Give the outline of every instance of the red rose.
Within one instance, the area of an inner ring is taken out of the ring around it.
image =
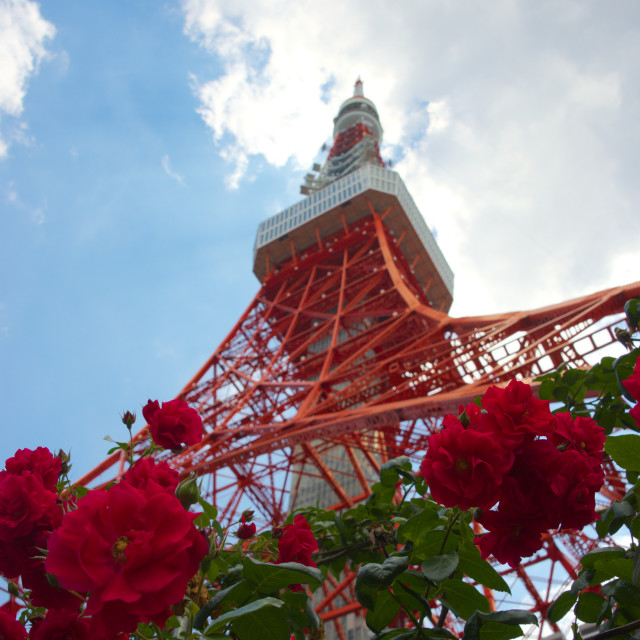
[[[578,417],[574,420],[569,412],[555,414],[556,427],[553,439],[554,444],[560,446],[566,443],[571,450],[574,450],[593,458],[599,462],[603,459],[603,452],[606,435],[604,429],[597,424],[594,420],[588,417]]]
[[[29,473],[22,475],[14,475],[3,471],[0,475],[0,541],[11,542],[17,538],[29,535],[39,526],[53,526],[59,522],[62,512],[57,502],[57,495],[45,489],[41,479],[37,476]]]
[[[249,524],[246,520],[244,514],[241,517],[242,523],[239,527],[236,533],[237,538],[241,540],[247,540],[253,538],[256,534],[256,524],[254,523]]]
[[[505,446],[512,448],[518,446],[526,439],[530,439],[534,436],[551,435],[553,431],[554,419],[549,409],[549,402],[534,398],[531,387],[517,380],[513,380],[504,388],[493,386],[486,391],[482,399],[482,405],[489,415],[483,416],[483,429],[493,432]]]
[[[634,406],[629,412],[631,416],[635,421],[637,426],[640,426],[640,402]]]
[[[636,361],[633,373],[630,377],[623,381],[623,385],[636,401],[640,401],[640,357]]]
[[[49,610],[44,619],[41,618],[34,620],[29,635],[29,640],[92,640],[89,630],[88,620],[81,618],[77,612]]]
[[[121,482],[126,482],[139,489],[144,490],[153,487],[173,495],[180,480],[178,472],[173,469],[165,462],[157,462],[150,458],[142,458],[137,460],[133,466],[129,468],[122,478]]]
[[[16,620],[14,616],[13,616],[3,609],[0,609],[0,638],[3,640],[26,640],[27,636],[26,630],[24,626]]]
[[[502,447],[491,434],[481,432],[473,428],[464,429],[459,419],[449,415],[443,421],[444,427],[441,432],[430,435],[426,456],[421,465],[420,475],[427,481],[432,497],[441,504],[449,507],[458,506],[465,510],[474,507],[488,509],[496,503],[505,474],[509,471],[513,462],[513,453]]]
[[[192,524],[196,515],[185,511],[176,497],[148,485],[144,491],[123,481],[107,491],[92,491],[77,502],[77,509],[66,514],[60,527],[51,534],[45,565],[47,572],[54,574],[64,588],[80,592],[90,592],[85,615],[91,616],[91,636],[97,638],[110,638],[120,632],[133,632],[140,621],[163,625],[171,613],[168,607],[182,600],[188,581],[198,569],[200,561],[207,551],[207,542]]]
[[[311,554],[318,550],[318,544],[314,537],[310,526],[306,519],[303,515],[296,515],[292,524],[285,525],[278,541],[278,550],[279,554],[278,563],[289,562],[297,562],[309,566],[315,567],[316,564],[311,557]]]
[[[39,447],[33,451],[29,449],[22,449],[17,451],[14,456],[6,461],[6,470],[13,475],[33,474],[41,479],[45,489],[55,492],[57,483],[62,469],[62,462],[60,458],[54,455],[46,448]]]
[[[184,401],[180,399],[176,399],[163,403],[161,408],[158,402],[149,400],[147,404],[143,409],[143,416],[148,423],[151,435],[155,443],[167,449],[177,449],[183,444],[188,446],[196,444],[201,441],[203,436],[202,421],[197,411],[193,409]]]

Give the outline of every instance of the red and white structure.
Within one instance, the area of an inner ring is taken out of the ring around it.
[[[353,96],[343,103],[335,120],[334,143],[323,166],[308,175],[302,188],[305,198],[259,225],[254,252],[254,272],[261,284],[258,292],[229,334],[179,394],[201,414],[207,432],[201,443],[167,458],[183,475],[193,471],[205,476],[209,496],[225,521],[237,520],[243,508],[253,507],[264,526],[282,522],[293,505],[316,504],[342,509],[365,499],[382,463],[403,454],[421,460],[429,434],[437,428],[443,415],[476,398],[489,386],[517,379],[530,380],[561,365],[585,366],[589,357],[616,342],[612,329],[620,323],[625,300],[640,296],[640,282],[536,310],[457,318],[448,315],[453,295],[453,274],[399,175],[385,167],[379,155],[382,130],[375,105],[364,96],[359,79]],[[519,581],[520,602],[495,600],[496,607],[514,608],[523,602],[543,617],[561,582],[575,575],[579,556],[594,543],[584,533],[547,538],[543,549],[517,569],[504,568],[507,581]],[[353,595],[353,573],[338,581],[330,577],[316,608],[327,624],[328,636],[348,640],[366,637],[353,618],[362,612]],[[124,462],[116,453],[80,481],[88,484],[115,476]],[[606,501],[619,496],[623,486],[612,468],[601,498]]]

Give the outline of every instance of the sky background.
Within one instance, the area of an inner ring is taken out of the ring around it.
[[[125,439],[119,413],[140,410],[148,398],[168,400],[177,394],[220,343],[259,289],[252,271],[252,248],[258,223],[300,199],[299,186],[313,162],[323,162],[322,143],[331,144],[332,119],[360,74],[366,95],[376,103],[384,129],[383,155],[402,176],[456,275],[452,315],[462,316],[539,307],[640,279],[640,4],[634,0],[448,1],[443,0],[284,2],[193,0],[166,2],[0,0],[0,401],[2,408],[2,461],[20,447],[71,448],[76,478],[105,456],[104,435]]]

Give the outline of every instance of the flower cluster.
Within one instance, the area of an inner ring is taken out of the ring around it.
[[[460,417],[446,416],[441,431],[430,436],[428,450],[421,466],[421,474],[427,481],[434,499],[449,507],[458,506],[463,509],[478,507],[477,520],[487,532],[475,540],[484,559],[492,554],[498,561],[516,567],[523,557],[531,555],[542,547],[544,532],[553,529],[578,529],[595,520],[595,495],[605,481],[602,466],[605,431],[590,418],[578,417],[574,421],[569,413],[551,414],[549,403],[534,397],[530,386],[513,380],[506,388],[490,387],[483,396],[482,409],[473,403],[463,409]]]
[[[6,462],[6,470],[0,473],[0,571],[5,577],[16,580],[21,576],[23,587],[32,590],[31,597],[35,606],[50,607],[78,607],[78,599],[65,591],[52,586],[46,578],[41,549],[46,549],[50,533],[61,524],[63,517],[62,501],[59,497],[56,488],[62,469],[62,460],[42,446],[34,450],[22,449]]]
[[[64,461],[44,448],[20,450],[6,462],[6,470],[0,472],[0,572],[8,579],[22,582],[22,587],[31,591],[29,598],[32,606],[48,610],[32,618],[28,637],[32,640],[60,638],[116,640],[135,630],[139,622],[152,622],[162,627],[171,613],[170,607],[181,602],[188,584],[208,550],[208,542],[192,523],[198,514],[187,512],[175,494],[180,476],[164,462],[157,463],[149,458],[141,458],[111,488],[91,491],[76,500],[60,480]],[[0,638],[27,638],[25,627],[14,619],[14,611],[0,610]]]
[[[59,527],[51,534],[45,566],[64,588],[87,595],[87,605],[83,616],[90,618],[91,637],[109,639],[135,630],[139,622],[152,622],[162,627],[171,614],[170,607],[182,600],[188,581],[198,570],[200,561],[208,551],[207,542],[192,524],[197,514],[186,512],[174,494],[179,475],[164,463],[156,464],[152,459],[140,459],[125,475],[123,479],[108,490],[92,491],[78,501],[76,509],[68,512]]]

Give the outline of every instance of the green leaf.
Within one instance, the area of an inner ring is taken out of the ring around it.
[[[395,489],[395,487],[398,481],[399,475],[404,475],[407,471],[411,473],[411,462],[407,456],[402,456],[388,461],[381,466],[380,475],[381,484],[386,487]]]
[[[438,523],[440,519],[435,509],[426,508],[410,518],[402,525],[397,530],[396,535],[398,542],[403,543],[408,540],[415,541],[422,537],[426,533],[431,530]]]
[[[399,603],[396,601],[390,592],[385,590],[378,595],[374,609],[367,612],[366,619],[366,624],[372,631],[377,632],[387,626],[398,614],[400,607]]]
[[[276,564],[260,561],[246,555],[242,560],[245,578],[254,585],[256,590],[261,593],[272,593],[291,584],[308,583],[312,591],[316,589],[321,585],[323,578],[322,572],[317,568],[304,565],[300,563],[291,562]]]
[[[577,618],[583,622],[592,623],[596,622],[600,613],[602,606],[606,601],[602,595],[592,592],[583,592],[579,597],[577,605],[575,610]]]
[[[495,590],[511,594],[510,588],[504,579],[500,575],[487,561],[482,559],[481,555],[476,546],[472,544],[464,544],[458,552],[460,569],[464,572],[465,575],[482,585]]]
[[[394,579],[408,568],[409,560],[407,557],[399,556],[392,556],[384,561],[382,565],[374,563],[364,564],[358,571],[356,578],[354,589],[357,600],[365,607],[370,610],[374,610],[378,592],[383,589],[391,585]]]
[[[408,568],[409,560],[406,556],[393,556],[386,559],[382,565],[374,563],[370,563],[362,566],[359,570],[356,579],[356,583],[359,582],[368,586],[376,587],[381,589],[391,585],[395,578]]]
[[[236,584],[223,590],[217,592],[212,595],[209,601],[202,606],[196,615],[194,621],[194,628],[200,631],[202,631],[207,620],[211,614],[222,602],[238,585]]]
[[[455,615],[464,619],[468,619],[475,611],[479,611],[488,613],[491,609],[487,598],[478,591],[471,585],[460,580],[444,580],[441,584],[443,591],[439,598]]]
[[[626,317],[628,325],[631,331],[634,332],[639,328],[640,322],[640,300],[636,299],[631,299],[626,302],[624,306],[624,310]]]
[[[588,553],[582,557],[581,562],[583,568],[587,569],[595,567],[596,562],[600,560],[606,561],[624,557],[626,552],[624,548],[616,546],[596,549]]]
[[[613,436],[607,436],[605,443],[605,450],[617,464],[625,469],[636,471],[640,471],[640,436],[632,434],[627,435]]]
[[[445,530],[438,529],[429,531],[416,541],[413,548],[412,564],[419,564],[414,560],[417,558],[424,560],[429,557],[456,550],[460,544],[460,537],[450,532],[448,536]]]
[[[464,629],[464,636],[465,640],[506,640],[520,636],[522,632],[519,624],[533,624],[538,625],[538,621],[535,615],[528,611],[516,610],[509,610],[500,612],[483,613],[479,611],[474,612],[469,618]]]
[[[204,635],[223,629],[226,625],[231,623],[240,640],[254,640],[258,637],[262,640],[289,640],[290,635],[284,603],[278,599],[270,597],[266,597],[224,614],[212,622],[206,630]]]
[[[458,564],[458,554],[454,551],[450,552],[428,558],[422,563],[422,572],[427,578],[435,582],[439,582],[447,578],[451,577],[457,568]]]
[[[581,590],[591,585],[591,581],[595,579],[594,578],[596,573],[595,569],[590,569],[581,571],[577,579],[573,583],[570,589],[570,593],[577,598],[578,595]]]
[[[574,605],[577,599],[577,595],[569,591],[561,594],[552,604],[547,611],[547,617],[550,622],[555,623],[562,619]]]

